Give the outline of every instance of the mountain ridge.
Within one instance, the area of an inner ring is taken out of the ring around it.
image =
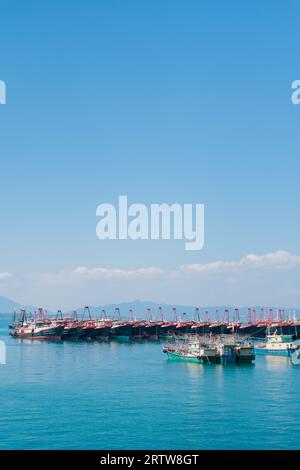
[[[134,301],[108,304],[101,306],[89,306],[92,317],[100,317],[102,310],[106,311],[108,317],[112,317],[116,308],[119,308],[121,314],[124,319],[128,318],[129,309],[133,309],[133,315],[139,318],[146,318],[147,314],[147,309],[150,308],[154,319],[160,306],[165,318],[171,318],[173,313],[172,309],[175,308],[179,318],[182,317],[194,318],[195,310],[195,306],[190,306],[177,304],[173,305],[166,303],[159,303],[151,301],[133,300]],[[11,299],[4,297],[0,297],[0,314],[8,314],[14,311],[18,311],[23,307],[28,313],[37,310],[37,307],[30,305],[25,305]],[[216,309],[219,313],[220,319],[222,319],[226,308],[230,311],[230,318],[232,321],[236,306],[228,305],[210,306],[199,306],[199,311],[201,318],[207,318],[206,311],[208,311],[212,321],[216,319]],[[295,308],[293,309],[286,308],[286,315],[300,317],[300,309]],[[248,317],[248,307],[239,307],[240,319],[246,320]],[[75,309],[79,318],[83,316],[84,307],[80,307]],[[251,307],[256,310],[258,316],[262,307],[258,305]],[[274,316],[275,317],[277,310],[281,307],[269,307],[273,308]],[[72,310],[66,310],[64,314],[70,314]],[[55,313],[48,310],[49,314],[53,315]],[[266,314],[268,309],[264,309]]]

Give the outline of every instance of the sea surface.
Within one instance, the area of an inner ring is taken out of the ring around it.
[[[300,449],[300,367],[291,366],[288,357],[257,357],[254,366],[238,366],[204,365],[170,362],[162,352],[163,342],[57,342],[21,341],[9,337],[7,326],[11,317],[0,315],[0,339],[6,343],[7,365],[0,365],[0,449],[240,449]]]

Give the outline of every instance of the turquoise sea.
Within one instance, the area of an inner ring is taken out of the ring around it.
[[[108,343],[88,342],[22,342],[9,337],[7,327],[10,317],[3,314],[0,318],[0,339],[5,341],[7,349],[7,365],[0,365],[0,449],[199,449],[300,449],[300,368],[291,365],[287,357],[257,357],[255,366],[215,366],[169,362],[162,351],[163,342]]]

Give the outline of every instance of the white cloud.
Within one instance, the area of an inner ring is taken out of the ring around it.
[[[101,267],[89,268],[82,266],[76,268],[70,272],[70,274],[83,278],[88,278],[97,280],[98,279],[128,279],[145,278],[154,277],[163,273],[162,269],[154,267],[133,269],[126,270],[124,269],[112,269]]]
[[[43,280],[52,284],[77,283],[93,281],[120,280],[133,280],[142,279],[146,280],[155,278],[159,276],[164,272],[162,269],[154,267],[133,269],[127,269],[111,268],[99,267],[91,268],[84,266],[80,266],[71,270],[67,270],[56,273],[43,274]]]
[[[238,260],[217,260],[206,263],[187,264],[170,269],[155,267],[135,268],[131,269],[119,268],[77,266],[72,269],[51,273],[38,274],[14,275],[11,282],[4,281],[12,275],[8,273],[0,273],[1,291],[1,295],[16,298],[26,304],[43,305],[50,309],[65,308],[70,309],[86,303],[96,305],[129,301],[135,298],[185,305],[276,305],[299,305],[300,257],[283,250],[261,255],[250,254]]]
[[[300,256],[294,255],[286,251],[277,251],[259,256],[254,254],[250,254],[236,261],[224,261],[220,260],[207,263],[202,263],[183,265],[177,268],[170,270],[166,270],[156,267],[129,269],[98,267],[93,267],[79,266],[73,269],[61,271],[57,273],[49,273],[42,276],[43,280],[51,284],[69,284],[93,281],[136,280],[152,280],[164,278],[165,279],[176,279],[185,278],[186,276],[204,279],[206,278],[211,279],[216,275],[229,274],[238,275],[251,270],[261,270],[267,268],[277,269],[282,268],[292,268],[300,265]]]
[[[256,269],[272,267],[273,268],[292,268],[300,265],[300,256],[292,254],[286,251],[276,251],[260,256],[254,254],[250,254],[237,261],[216,261],[204,264],[190,264],[181,266],[180,270],[184,273],[192,274],[201,273],[209,273],[235,272],[245,268],[248,269]]]
[[[0,281],[3,280],[5,280],[13,276],[11,275],[13,274],[6,272],[0,272]]]

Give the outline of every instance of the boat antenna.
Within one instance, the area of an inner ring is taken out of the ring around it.
[[[229,323],[229,310],[227,309],[226,308],[224,313],[225,321],[227,323]]]
[[[89,321],[90,320],[92,319],[89,306],[85,306],[83,312],[82,320],[84,319],[85,315],[86,311],[88,315],[88,317]]]
[[[240,318],[239,309],[237,308],[235,308],[234,313],[234,321],[235,323],[239,323],[240,322]]]
[[[208,309],[207,311],[206,309],[205,313],[206,317],[206,320],[209,324],[211,320],[211,319]]]
[[[22,327],[24,323],[27,322],[26,314],[26,310],[25,309],[21,309],[20,311],[21,323]]]
[[[160,305],[158,308],[158,318],[161,318],[161,321],[164,321],[164,317],[162,308]]]
[[[273,310],[271,307],[269,310],[269,321],[272,322],[273,320]]]
[[[63,319],[62,312],[61,310],[58,310],[56,316],[56,320],[62,319],[61,320]]]
[[[72,319],[75,321],[79,320],[78,319],[77,312],[75,309],[72,313]]]
[[[114,317],[113,315],[114,320],[121,321],[121,317],[120,310],[117,306],[114,311]]]
[[[173,317],[175,322],[178,321],[176,308],[174,306],[172,309]]]
[[[134,314],[132,309],[129,309],[128,318],[129,321],[134,321]]]
[[[152,321],[152,312],[151,308],[148,307],[146,311],[146,320],[150,322]]]

